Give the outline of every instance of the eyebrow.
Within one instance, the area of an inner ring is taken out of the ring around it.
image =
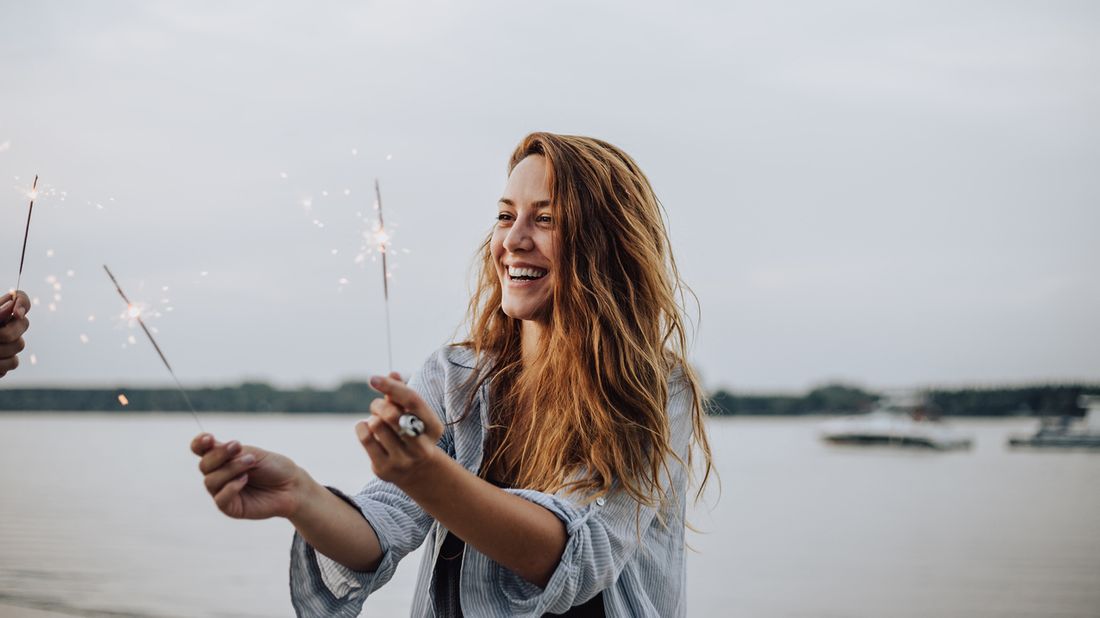
[[[550,200],[540,200],[533,203],[531,205],[537,208],[550,207]],[[511,199],[505,198],[501,198],[498,202],[511,207],[515,207],[515,203]]]

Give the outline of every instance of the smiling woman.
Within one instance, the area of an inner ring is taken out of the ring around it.
[[[390,579],[403,556],[428,541],[411,609],[414,616],[685,615],[684,520],[695,452],[702,453],[700,492],[712,468],[699,385],[686,359],[686,334],[678,298],[682,290],[657,198],[632,158],[608,143],[590,138],[536,132],[523,140],[510,159],[508,182],[498,203],[496,223],[483,245],[478,289],[470,303],[470,339],[438,350],[406,386],[396,374],[371,378],[371,385],[385,396],[371,403],[372,417],[355,427],[377,478],[352,498],[323,486],[285,456],[200,433],[192,443],[208,490],[223,513],[236,518],[287,517],[296,528],[291,565],[291,597],[300,616],[356,616],[367,596]],[[411,414],[425,424],[421,436],[402,431],[401,419]]]

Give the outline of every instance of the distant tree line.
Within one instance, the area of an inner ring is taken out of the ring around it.
[[[853,386],[838,384],[831,384],[815,388],[807,393],[800,395],[768,394],[736,394],[723,390],[718,390],[710,396],[710,414],[721,415],[784,416],[829,413],[852,413],[870,410],[881,396]]]
[[[945,416],[1000,416],[1023,415],[1046,416],[1079,416],[1085,411],[1078,406],[1079,395],[1100,395],[1100,385],[1061,385],[1031,386],[1007,389],[990,389],[970,388],[946,391],[931,391],[929,395],[932,402],[942,410]]]
[[[932,408],[943,416],[1080,416],[1085,411],[1078,406],[1078,397],[1083,394],[1100,395],[1100,384],[1042,385],[1011,387],[981,387],[954,389],[925,389],[921,391]],[[774,416],[867,412],[884,399],[883,395],[852,386],[840,384],[830,384],[815,388],[803,395],[748,395],[719,390],[710,396],[711,414],[722,415],[751,415]]]
[[[187,389],[187,395],[197,411],[321,413],[344,412],[368,412],[370,402],[379,395],[365,382],[346,382],[331,390],[305,388],[286,390],[277,389],[267,384],[250,382],[231,387]],[[50,388],[0,390],[0,411],[135,411],[187,411],[187,405],[181,393],[175,388],[132,388],[120,387],[112,389],[72,389]],[[125,398],[125,406],[119,399],[120,394]]]
[[[188,389],[187,394],[197,411],[319,413],[368,413],[370,402],[379,395],[364,382],[351,381],[329,390],[308,388],[280,390],[264,383],[250,382],[228,387]],[[998,388],[928,389],[922,391],[928,400],[943,416],[1010,416],[1023,415],[1054,416],[1083,414],[1077,403],[1080,394],[1100,395],[1100,384],[1042,385]],[[30,388],[0,389],[0,411],[73,411],[112,412],[187,411],[186,402],[175,388],[118,388],[109,389]],[[708,411],[713,415],[793,416],[798,415],[855,413],[869,411],[884,398],[882,394],[843,384],[827,384],[801,394],[739,394],[720,389],[709,396]],[[125,397],[126,405],[120,402],[119,394]]]

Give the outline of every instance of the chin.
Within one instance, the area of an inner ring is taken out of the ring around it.
[[[508,303],[503,303],[501,308],[505,315],[513,319],[524,321],[546,321],[547,313],[544,304],[539,304],[532,306],[525,303],[519,305]]]
[[[516,320],[527,321],[535,319],[534,313],[529,311],[519,310],[506,307],[502,307],[502,310],[508,317]]]

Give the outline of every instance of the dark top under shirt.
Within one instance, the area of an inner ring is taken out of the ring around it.
[[[465,549],[465,543],[449,531],[444,540],[434,567],[432,585],[435,610],[436,615],[445,618],[463,618],[460,601],[460,579],[462,559]],[[573,607],[561,614],[545,614],[545,616],[560,616],[574,618],[601,618],[605,616],[601,592],[585,603]],[[491,478],[487,480],[500,487],[505,486]]]

